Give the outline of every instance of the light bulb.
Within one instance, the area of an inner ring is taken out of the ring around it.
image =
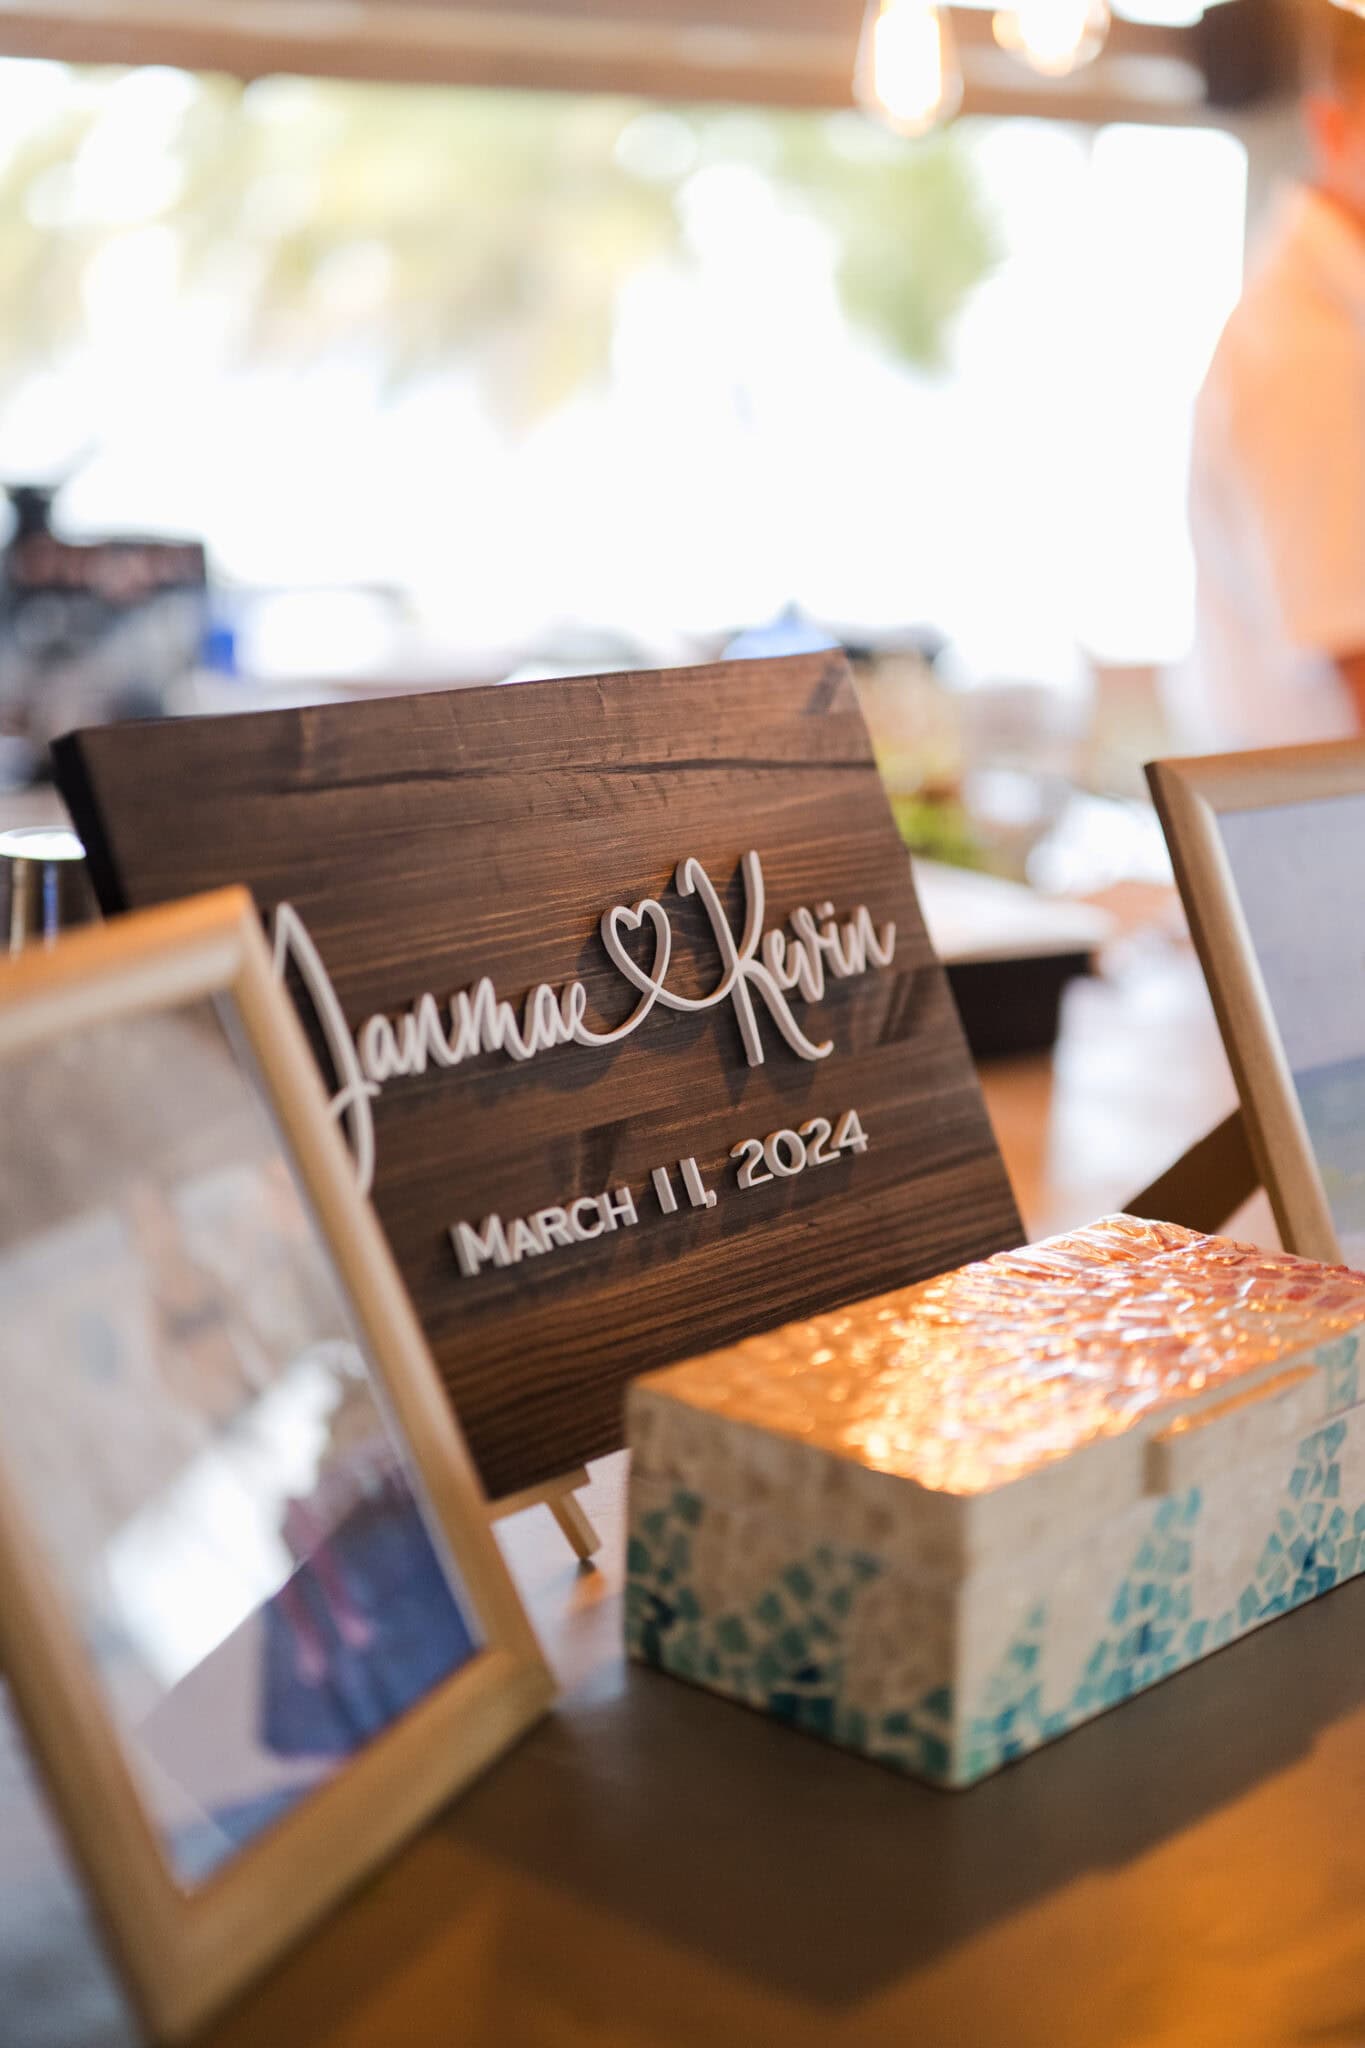
[[[1021,0],[1017,7],[996,12],[993,29],[999,46],[1021,58],[1036,71],[1048,77],[1063,77],[1092,61],[1102,49],[1111,25],[1111,12],[1106,0]]]
[[[929,0],[870,0],[862,29],[854,78],[854,96],[861,107],[900,134],[918,137],[951,120],[962,104],[963,80],[954,37],[946,12]]]

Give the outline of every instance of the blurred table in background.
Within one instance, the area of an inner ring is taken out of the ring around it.
[[[22,827],[70,824],[64,804],[50,785],[31,789],[11,790],[0,787],[0,831]]]

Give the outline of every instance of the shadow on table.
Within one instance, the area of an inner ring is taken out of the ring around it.
[[[456,1842],[562,1889],[576,1901],[788,1994],[839,2007],[865,1998],[960,1944],[991,1923],[1092,1871],[1126,1864],[1308,1755],[1320,1730],[1365,1704],[1365,1584],[1357,1584],[1266,1628],[969,1792],[952,1794],[920,1786],[654,1672],[613,1670],[530,1737],[525,1754],[478,1787],[441,1825]],[[1297,1848],[1280,1830],[1265,1846],[1266,1863],[1279,1867]],[[1256,1869],[1234,1872],[1240,1897],[1256,1886]],[[1314,1810],[1338,1795],[1326,1774]],[[1179,1897],[1167,1896],[1163,1910],[1178,1925]]]

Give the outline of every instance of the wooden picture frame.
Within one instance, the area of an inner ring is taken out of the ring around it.
[[[1365,742],[1350,741],[1149,764],[1148,777],[1239,1094],[1251,1151],[1287,1250],[1330,1263],[1365,1263],[1365,1230],[1345,1213],[1351,1180],[1327,1154],[1351,1135],[1319,1108],[1338,1068],[1333,1019],[1350,1017],[1351,988],[1364,995],[1365,946],[1352,951],[1345,928],[1358,873],[1332,852],[1338,838],[1365,833]],[[1274,870],[1279,909],[1273,911],[1252,873],[1258,861]],[[1270,826],[1255,819],[1276,812],[1274,852]],[[1365,1010],[1361,1007],[1360,1048],[1365,1062]],[[1359,1130],[1365,1142],[1364,1093]]]
[[[487,1506],[410,1304],[374,1217],[358,1195],[300,1024],[276,981],[249,894],[232,888],[81,933],[0,966],[0,1065],[33,1054],[26,1076],[57,1046],[90,1047],[93,1032],[122,1022],[144,1029],[157,1017],[187,1031],[205,997],[215,999],[209,1020],[235,1020],[229,1039],[245,1071],[253,1105],[263,1097],[277,1140],[278,1181],[307,1223],[315,1270],[331,1272],[355,1342],[354,1377],[372,1443],[391,1459],[410,1528],[419,1532],[453,1613],[472,1620],[463,1661],[414,1687],[327,1777],[248,1837],[201,1881],[177,1878],[171,1842],[111,1704],[112,1688],[78,1622],[76,1600],[0,1442],[0,1656],[22,1720],[137,2006],[155,2037],[175,2041],[197,2027],[401,1841],[529,1727],[551,1699],[551,1681],[487,1523]]]

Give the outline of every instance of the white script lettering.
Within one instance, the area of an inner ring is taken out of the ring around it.
[[[564,1044],[603,1049],[632,1036],[656,1007],[690,1015],[731,1003],[749,1066],[765,1064],[759,1016],[765,1014],[789,1049],[804,1061],[823,1061],[833,1050],[833,1042],[811,1040],[792,1013],[791,997],[818,1003],[830,979],[851,979],[892,964],[897,939],[894,922],[877,929],[868,908],[860,905],[841,924],[830,902],[791,911],[788,930],[763,931],[766,895],[760,856],[752,850],[740,862],[745,897],[742,927],[736,934],[706,869],[692,857],[679,863],[674,880],[679,896],[696,898],[703,910],[720,959],[720,977],[704,996],[688,997],[667,986],[674,947],[669,912],[654,898],[606,911],[598,928],[607,957],[640,998],[625,1020],[611,1029],[595,1029],[587,1022],[588,994],[583,981],[533,987],[518,1008],[500,996],[488,976],[442,1003],[429,991],[396,1016],[372,1015],[352,1037],[325,965],[299,913],[285,902],[274,916],[274,965],[279,978],[293,965],[310,1000],[337,1079],[331,1114],[343,1121],[363,1193],[372,1187],[375,1163],[373,1100],[394,1080],[457,1067],[480,1055],[500,1053],[522,1063]],[[628,953],[625,936],[647,927],[652,941],[652,960],[645,966]],[[516,1257],[541,1249],[531,1218]],[[551,1227],[577,1230],[575,1203],[566,1226],[546,1211]],[[479,1255],[502,1263],[493,1249]],[[617,1227],[605,1215],[599,1228]]]

